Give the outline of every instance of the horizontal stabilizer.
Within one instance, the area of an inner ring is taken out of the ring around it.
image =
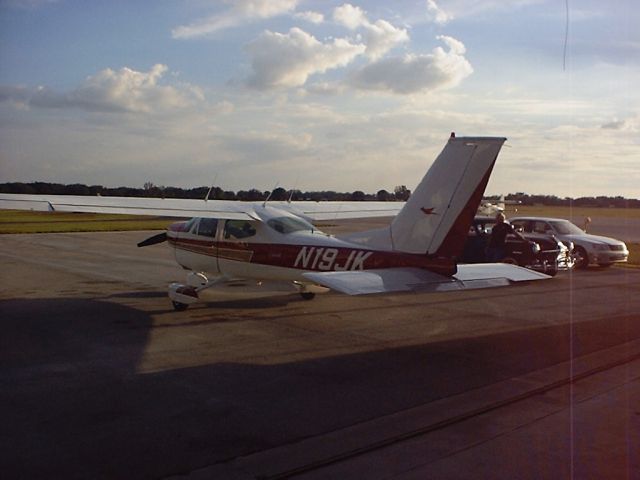
[[[307,272],[303,274],[306,279],[339,292],[352,295],[400,292],[434,292],[469,289],[487,288],[505,286],[515,282],[546,279],[552,277],[520,267],[506,264],[479,264],[477,265],[459,265],[457,274],[452,277],[448,277],[425,270],[416,268],[396,268],[355,271],[327,272]]]
[[[499,278],[505,278],[510,282],[515,282],[547,279],[552,278],[548,275],[519,266],[503,263],[485,263],[483,264],[457,264],[457,273],[453,276],[458,280],[465,282],[473,280],[483,280]]]

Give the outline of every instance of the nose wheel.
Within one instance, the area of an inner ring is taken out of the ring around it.
[[[188,304],[183,303],[176,301],[172,301],[172,303],[174,310],[179,311],[184,311],[188,308]]]

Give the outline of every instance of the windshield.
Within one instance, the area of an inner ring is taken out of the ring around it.
[[[578,227],[572,223],[568,221],[564,220],[565,221],[551,221],[549,222],[553,227],[559,234],[584,234],[584,232]]]
[[[310,224],[302,219],[290,217],[280,217],[271,219],[266,222],[268,226],[280,233],[286,234],[299,231],[319,232]]]

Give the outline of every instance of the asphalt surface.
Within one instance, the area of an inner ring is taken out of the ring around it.
[[[552,280],[496,289],[459,292],[352,297],[330,293],[308,302],[282,287],[245,285],[206,291],[205,302],[174,313],[166,296],[166,284],[185,279],[167,247],[135,248],[148,232],[0,236],[0,476],[11,478],[640,478],[640,270],[615,267],[561,274]]]
[[[623,241],[636,243],[640,242],[640,219],[632,218],[592,217],[592,221],[588,226],[587,233],[612,237]],[[577,225],[581,226],[581,222],[575,221]]]
[[[591,234],[611,237],[629,243],[636,243],[640,242],[640,218],[622,217],[600,216],[591,216],[591,221],[587,226],[587,232]],[[583,229],[585,217],[574,216],[568,219],[576,225]],[[508,212],[508,218],[520,216],[518,213]]]

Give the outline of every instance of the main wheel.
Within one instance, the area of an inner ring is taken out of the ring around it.
[[[588,256],[586,250],[582,247],[577,246],[575,250],[575,267],[580,269],[584,269],[588,267],[589,263]]]
[[[175,301],[171,301],[173,306],[176,311],[184,311],[188,308],[188,304],[183,303]]]
[[[311,300],[315,297],[315,293],[311,292],[306,292],[306,291],[304,292],[300,292],[300,296],[305,300]]]

